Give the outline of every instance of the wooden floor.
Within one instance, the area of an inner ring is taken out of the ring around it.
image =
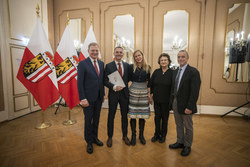
[[[13,166],[18,167],[44,167],[77,166],[81,167],[92,166],[100,166],[104,167],[117,166],[126,166],[131,167],[136,166],[151,167],[167,166],[172,167],[176,166],[181,167],[250,167],[250,121],[239,117],[233,117],[227,116],[223,118],[216,116],[195,115],[193,119],[194,121],[194,140],[191,153],[187,158],[180,155],[181,150],[169,150],[168,145],[176,141],[176,134],[173,114],[170,114],[167,139],[165,143],[161,144],[157,142],[152,144],[151,139],[154,132],[154,114],[152,113],[150,119],[146,120],[145,137],[147,142],[145,146],[139,143],[138,136],[136,146],[128,146],[123,143],[122,139],[120,119],[120,113],[118,109],[115,120],[115,126],[112,149],[106,146],[107,134],[107,109],[103,109],[101,113],[99,132],[99,138],[106,144],[102,147],[94,146],[94,153],[90,155],[86,153],[86,144],[84,140],[84,122],[83,120],[84,116],[81,108],[75,108],[72,112],[72,118],[77,120],[77,124],[69,126],[62,125],[62,121],[68,119],[68,108],[62,107],[55,116],[54,114],[55,108],[51,108],[46,111],[45,119],[51,121],[52,125],[49,129],[37,130],[34,128],[41,120],[41,112],[36,112],[11,121],[0,124],[0,167],[7,167]],[[129,139],[131,136],[131,131],[129,126]]]

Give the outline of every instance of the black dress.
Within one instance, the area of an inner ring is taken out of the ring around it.
[[[150,85],[151,89],[150,90],[153,95],[154,104],[155,116],[155,136],[159,136],[166,137],[167,131],[169,112],[169,103],[171,92],[172,81],[173,71],[172,69],[168,69],[164,74],[161,68],[158,69],[156,69],[152,75],[150,82],[151,82]]]

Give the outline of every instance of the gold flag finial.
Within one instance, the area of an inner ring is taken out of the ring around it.
[[[38,4],[37,3],[36,9],[37,17],[40,17],[40,9]]]
[[[93,25],[93,14],[91,14],[91,25]]]
[[[67,25],[69,25],[69,13],[67,11]]]

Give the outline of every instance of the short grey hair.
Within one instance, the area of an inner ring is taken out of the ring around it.
[[[189,58],[189,55],[187,51],[185,50],[181,50],[177,53],[184,52],[185,52],[188,58]]]

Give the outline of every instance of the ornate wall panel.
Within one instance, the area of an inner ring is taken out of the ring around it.
[[[8,12],[9,18],[9,38],[13,40],[17,40],[21,41],[22,39],[22,37],[30,37],[35,25],[36,21],[36,10],[35,8],[37,4],[39,5],[41,10],[43,10],[42,1],[42,0],[37,1],[29,0],[21,0],[23,1],[17,0],[7,0],[8,8],[9,14]]]
[[[30,107],[29,100],[30,102],[29,97],[29,95],[28,94],[26,95],[14,97],[14,108],[15,112],[17,112],[25,109],[29,109]]]
[[[112,42],[113,44],[112,38],[113,40],[113,20],[116,16],[121,15],[130,14],[135,18],[134,23],[134,28],[135,26],[134,32],[135,36],[134,37],[135,47],[134,51],[135,50],[139,49],[143,51],[147,58],[148,59],[149,59],[147,48],[146,46],[147,42],[147,37],[145,33],[147,32],[147,20],[145,15],[146,11],[145,3],[133,1],[133,2],[127,1],[129,2],[124,2],[118,1],[120,2],[109,2],[101,3],[100,7],[101,11],[101,43],[102,45],[101,49],[104,54],[104,59],[105,63],[112,61],[113,57]]]
[[[223,72],[224,54],[225,41],[226,37],[227,19],[228,9],[233,6],[234,3],[238,3],[239,1],[232,0],[230,1],[221,0],[217,0],[216,5],[216,11],[215,22],[214,31],[215,29],[214,38],[214,44],[212,56],[212,61],[211,72],[210,81],[211,79],[210,88],[213,89],[216,93],[223,94],[239,94],[243,95],[246,93],[246,89],[248,85],[247,83],[229,83],[224,79],[222,77]],[[250,2],[245,0],[240,2]]]
[[[163,36],[164,20],[164,16],[168,11],[179,10],[185,10],[189,15],[189,20],[188,41],[188,50],[190,55],[189,62],[192,66],[198,67],[200,51],[200,45],[203,41],[200,41],[200,34],[202,26],[202,2],[198,1],[155,1],[155,2],[151,4],[153,21],[152,19],[152,42],[153,40],[152,47],[152,54],[153,56],[151,57],[153,66],[154,69],[159,67],[158,66],[157,61],[155,61],[162,52],[163,48],[162,49],[163,43]],[[180,25],[181,27],[181,23],[179,23]]]
[[[60,38],[61,38],[65,29],[67,21],[67,13],[69,14],[69,18],[72,19],[82,19],[82,23],[81,27],[82,31],[81,36],[81,41],[83,42],[86,36],[87,31],[91,24],[91,22],[93,19],[93,12],[88,8],[84,8],[80,9],[64,10],[59,14],[59,32]],[[61,41],[59,40],[61,39],[57,40],[57,44]]]
[[[228,9],[233,6],[234,3],[249,2],[249,0],[241,0],[243,1],[235,0],[216,0],[212,1],[207,1],[206,8],[205,37],[204,54],[204,58],[202,76],[203,76],[202,80],[201,101],[203,105],[228,106],[237,106],[241,105],[245,103],[249,97],[249,83],[233,83],[228,82],[223,78],[225,47],[226,34],[227,26],[227,17]]]
[[[27,90],[20,81],[16,78],[19,68],[22,58],[24,51],[24,47],[16,46],[11,46],[10,51],[11,55],[12,71],[12,77],[13,83],[12,81],[14,92],[13,90],[14,95],[13,93],[14,96],[22,94],[27,94],[28,92]]]

